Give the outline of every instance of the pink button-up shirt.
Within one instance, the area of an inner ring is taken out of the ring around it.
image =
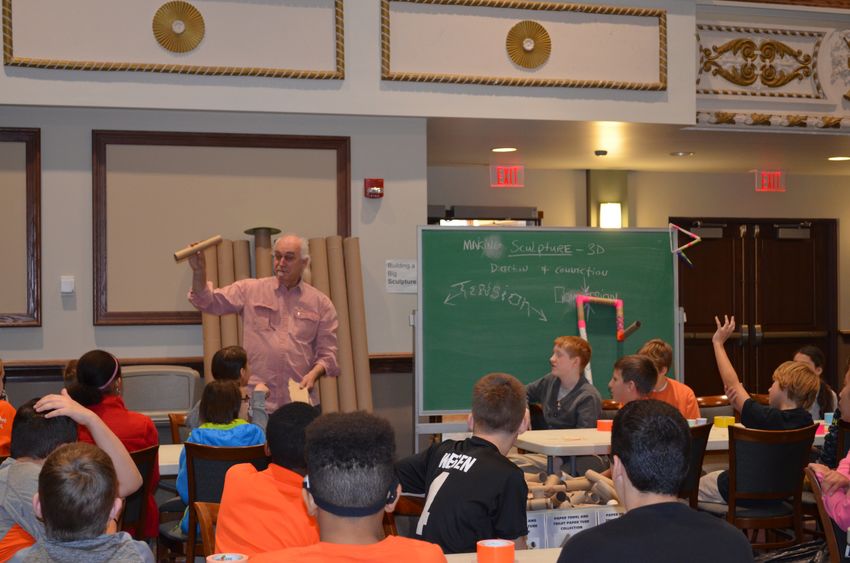
[[[241,315],[243,322],[243,343],[247,352],[251,375],[249,387],[261,382],[269,386],[270,394],[266,401],[266,411],[270,413],[280,406],[290,402],[288,383],[292,378],[298,383],[315,365],[323,365],[326,376],[337,376],[339,372],[337,360],[337,313],[330,299],[320,291],[302,281],[289,290],[273,276],[259,279],[244,279],[219,289],[213,289],[211,283],[200,293],[189,292],[189,301],[197,308],[206,313],[217,315],[236,313]],[[319,403],[318,384],[309,392],[314,405]]]

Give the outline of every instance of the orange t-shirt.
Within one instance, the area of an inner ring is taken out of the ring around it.
[[[0,562],[5,562],[12,558],[18,551],[31,546],[35,544],[35,539],[18,524],[14,524],[0,541]]]
[[[226,475],[216,528],[216,552],[237,552],[252,556],[257,553],[310,545],[320,542],[316,519],[308,515],[302,496],[303,476],[272,462],[266,470],[258,472],[252,464],[241,464],[231,467]]]
[[[7,401],[0,401],[0,456],[7,457],[10,455],[10,449],[12,425],[16,413],[16,409]]]
[[[447,561],[438,545],[418,540],[395,536],[390,536],[377,543],[365,545],[337,544],[322,542],[306,547],[295,548],[260,554],[250,558],[251,563],[276,562],[324,563],[328,562],[351,563],[382,561],[403,561],[407,563],[439,563]]]
[[[663,390],[650,392],[649,398],[656,399],[667,403],[677,408],[686,419],[695,419],[700,418],[700,413],[694,392],[688,386],[673,379],[667,377],[667,385]]]

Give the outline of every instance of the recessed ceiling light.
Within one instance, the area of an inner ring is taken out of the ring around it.
[[[835,156],[831,157],[827,157],[829,161],[846,161],[850,160],[850,156]]]
[[[498,148],[493,148],[492,147],[491,152],[498,153],[505,153],[516,152],[518,149],[514,147],[496,147]]]
[[[677,157],[685,157],[694,156],[695,153],[691,151],[675,151],[670,153],[669,152],[670,156]]]

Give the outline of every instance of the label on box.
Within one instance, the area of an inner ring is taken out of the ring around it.
[[[527,545],[529,549],[539,549],[547,547],[546,540],[545,511],[527,511],[527,524],[528,528]]]
[[[562,546],[571,536],[583,530],[594,527],[597,523],[596,508],[590,508],[588,509],[576,509],[552,511],[548,516],[549,520],[547,524],[549,541],[547,546],[552,548]]]
[[[623,506],[605,506],[597,510],[597,525],[603,524],[611,520],[618,518],[623,515],[624,511]]]

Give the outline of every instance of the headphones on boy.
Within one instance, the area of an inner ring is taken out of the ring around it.
[[[316,505],[328,512],[337,516],[350,517],[361,517],[374,514],[380,510],[386,505],[392,504],[397,499],[397,490],[400,483],[396,475],[394,473],[387,494],[386,500],[382,500],[371,506],[361,507],[343,507],[337,506],[325,500],[316,494],[311,488],[309,475],[305,475],[302,487],[311,494]]]

